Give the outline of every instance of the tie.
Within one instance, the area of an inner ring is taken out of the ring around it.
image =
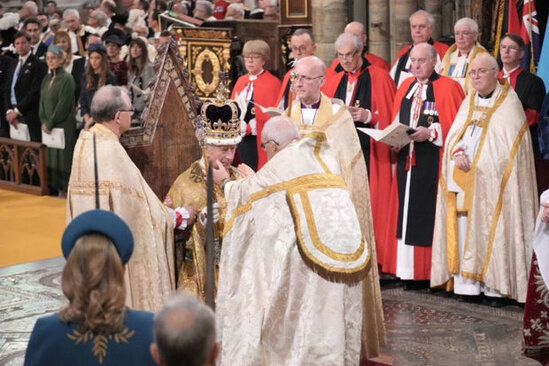
[[[19,57],[19,61],[17,66],[14,72],[14,74],[11,87],[11,91],[10,100],[12,105],[14,106],[18,103],[17,102],[14,89],[23,65],[23,59]]]

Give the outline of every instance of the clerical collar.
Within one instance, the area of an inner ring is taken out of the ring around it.
[[[458,58],[462,56],[465,56],[463,57],[468,58],[471,51],[470,49],[466,54],[464,54],[460,51],[458,49]]]
[[[310,105],[304,104],[306,103],[301,102],[301,108],[304,109],[318,109],[320,105],[320,97],[316,102]]]
[[[493,90],[488,94],[484,96],[479,93],[477,93],[479,97],[479,98],[483,99],[487,99],[491,98],[494,93],[495,89]]]
[[[248,74],[249,76],[249,80],[252,81],[256,80],[265,70],[263,68],[259,73],[254,75],[250,74]]]

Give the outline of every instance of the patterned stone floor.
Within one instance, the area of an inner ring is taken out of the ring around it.
[[[425,365],[466,366],[483,365],[498,366],[517,365],[522,366],[539,364],[520,355],[521,344],[520,329],[523,310],[517,306],[508,306],[504,308],[496,309],[481,305],[460,302],[454,298],[439,294],[432,294],[425,291],[404,291],[397,282],[382,287],[388,344],[383,351],[382,360],[392,360],[393,365]],[[39,317],[57,310],[64,301],[59,282],[64,259],[59,258],[22,265],[0,268],[0,365],[22,365],[27,342],[35,320]]]

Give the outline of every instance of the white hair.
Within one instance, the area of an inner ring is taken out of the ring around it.
[[[299,131],[297,125],[293,121],[293,120],[286,116],[276,116],[267,121],[263,128],[261,135],[262,141],[266,142],[271,140],[276,142],[280,148],[284,147],[294,140],[299,139]]]
[[[433,15],[426,11],[422,9],[420,9],[413,13],[412,14],[409,18],[409,20],[410,24],[413,18],[419,15],[422,15],[426,17],[430,28],[433,28],[434,24],[434,19]]]
[[[361,40],[355,35],[351,33],[341,33],[337,38],[334,44],[334,46],[336,51],[336,53],[339,48],[348,43],[352,43],[355,51],[360,51],[363,49],[363,45]]]
[[[499,66],[497,61],[491,54],[487,53],[480,53],[475,57],[474,61],[480,61],[484,60],[488,62],[492,68],[496,69],[494,70],[499,70]]]
[[[454,29],[458,26],[468,26],[471,32],[478,34],[479,33],[479,29],[478,25],[476,21],[470,18],[466,17],[459,19],[456,23],[455,22]]]
[[[28,1],[24,3],[23,7],[27,8],[30,12],[31,12],[32,16],[36,16],[38,12],[38,8],[36,3],[33,1]]]
[[[236,3],[231,3],[227,8],[227,13],[230,9],[237,13],[242,14],[240,15],[244,16],[244,12],[245,13],[243,8],[240,4]]]
[[[63,13],[63,19],[65,19],[68,15],[72,14],[73,15],[78,19],[80,19],[80,15],[78,11],[79,10],[77,10],[73,8],[67,8]]]

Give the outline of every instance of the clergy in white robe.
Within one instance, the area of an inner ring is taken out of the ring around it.
[[[286,117],[277,117],[265,125],[262,135],[262,144],[270,160],[255,174],[242,180],[225,183],[224,189],[227,202],[227,212],[223,245],[220,262],[216,317],[222,349],[220,364],[225,365],[297,365],[310,364],[333,365],[359,365],[361,349],[363,298],[363,284],[371,259],[371,247],[362,233],[356,212],[340,171],[336,153],[328,146],[324,132],[312,132],[298,141],[299,133],[294,123]]]
[[[521,302],[525,302],[537,204],[537,193],[531,141],[525,115],[519,99],[507,82],[497,80],[497,63],[491,55],[478,55],[472,64],[470,73],[473,90],[463,102],[447,137],[443,158],[438,193],[432,257],[431,286],[445,286],[457,294],[466,295],[478,295],[483,292],[486,296],[510,298]]]

